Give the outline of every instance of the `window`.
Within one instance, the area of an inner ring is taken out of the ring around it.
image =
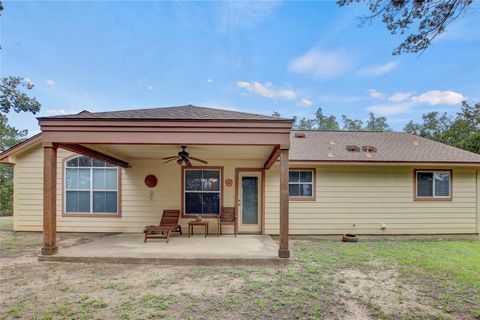
[[[221,169],[184,169],[184,215],[217,215],[220,213],[221,201],[221,186],[222,184]]]
[[[290,198],[301,200],[313,200],[315,191],[314,189],[315,169],[301,169],[303,170],[295,169],[290,169],[289,174],[289,194]]]
[[[65,213],[85,214],[87,215],[91,213],[100,214],[118,214],[118,168],[105,162],[84,156],[80,156],[66,161],[65,174]]]
[[[452,171],[450,170],[415,170],[416,186],[416,199],[436,199],[443,200],[441,199],[451,200],[451,187],[452,179],[451,181]]]

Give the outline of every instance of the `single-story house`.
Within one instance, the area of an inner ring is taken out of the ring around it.
[[[316,235],[349,233],[380,235],[405,234],[478,234],[480,230],[480,155],[405,133],[393,132],[292,131],[292,120],[261,115],[186,105],[175,107],[103,112],[83,111],[77,114],[38,118],[41,129],[41,133],[1,153],[0,162],[14,164],[14,231],[44,231],[43,255],[57,253],[56,232],[115,232],[138,233],[147,225],[158,224],[164,209],[180,209],[183,226],[196,215],[216,219],[222,207],[237,207],[239,233],[251,233],[279,235],[279,257],[289,257],[288,235]],[[182,158],[182,150],[188,152],[187,159]]]

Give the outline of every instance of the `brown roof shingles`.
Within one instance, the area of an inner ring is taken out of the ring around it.
[[[284,121],[291,121],[291,119],[279,118],[263,115],[242,112],[201,107],[190,105],[185,106],[167,107],[125,110],[106,112],[93,112],[83,111],[77,114],[46,117],[40,117],[39,120],[48,119],[83,119],[87,120],[98,119],[118,119],[141,120],[237,120]]]
[[[305,133],[305,138],[296,138],[294,133],[299,131],[292,131],[291,138],[290,160],[297,161],[342,161],[347,162],[351,161],[356,162],[402,162],[475,163],[480,164],[480,155],[427,139],[400,132],[374,132],[362,131],[358,132],[346,131],[301,131]],[[346,149],[346,145],[354,145],[362,148],[362,146],[372,146],[376,148],[377,152],[370,152],[371,157],[367,157],[365,152],[351,152]],[[329,146],[333,157],[328,156],[329,150]],[[330,144],[332,140],[334,144]]]

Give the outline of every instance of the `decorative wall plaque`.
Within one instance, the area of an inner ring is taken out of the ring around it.
[[[147,176],[146,176],[144,181],[146,186],[150,188],[154,188],[157,185],[158,181],[155,175],[149,175]]]
[[[233,180],[231,179],[227,179],[225,180],[225,184],[227,187],[231,187],[233,184]]]

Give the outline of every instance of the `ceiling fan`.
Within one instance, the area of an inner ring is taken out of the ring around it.
[[[189,161],[192,160],[197,161],[206,164],[208,164],[208,162],[204,160],[195,157],[191,157],[187,151],[185,150],[188,146],[181,146],[182,150],[183,151],[179,151],[177,156],[172,156],[163,158],[163,160],[168,160],[164,162],[164,164],[172,161],[176,160],[177,164],[181,165],[185,164],[187,166],[192,166],[191,162]]]

